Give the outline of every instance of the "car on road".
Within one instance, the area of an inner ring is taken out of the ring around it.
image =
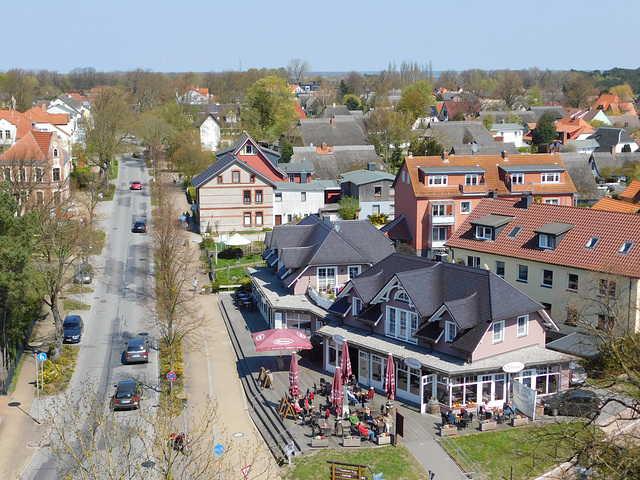
[[[81,316],[77,315],[68,315],[65,319],[63,323],[63,338],[65,343],[80,343],[84,327],[83,321]]]
[[[141,190],[142,188],[141,182],[139,181],[132,181],[130,186],[130,190]]]
[[[129,340],[124,355],[124,364],[139,363],[149,363],[149,352],[148,343],[145,338],[140,337]]]
[[[137,233],[146,233],[146,222],[142,220],[137,220],[139,221],[135,221],[132,228],[132,232]]]
[[[581,385],[585,383],[587,379],[587,374],[584,368],[580,364],[573,362],[569,363],[570,375],[570,386],[576,386]]]
[[[122,381],[115,385],[116,390],[111,399],[111,410],[132,409],[139,409],[142,392],[141,384],[134,380],[129,381]]]
[[[78,266],[77,272],[74,278],[74,283],[79,284],[88,284],[92,283],[93,275],[93,269],[90,264],[84,263],[80,263]]]
[[[567,391],[558,393],[550,396],[543,399],[542,404],[546,413],[556,416],[558,415],[575,416],[598,417],[603,406],[602,402],[595,392],[589,390],[579,389],[574,389]]]

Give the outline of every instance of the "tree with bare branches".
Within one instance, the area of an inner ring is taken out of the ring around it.
[[[309,63],[305,60],[298,58],[293,58],[289,63],[287,67],[287,73],[288,77],[296,84],[300,85],[302,78],[310,72],[310,67]]]

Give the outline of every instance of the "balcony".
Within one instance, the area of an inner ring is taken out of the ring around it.
[[[507,185],[512,193],[532,193],[533,191],[533,183],[531,182],[527,182],[523,183],[511,183]]]
[[[445,244],[447,240],[432,240],[431,243],[431,250],[438,249],[443,249],[445,248]]]
[[[483,183],[481,184],[474,184],[476,185],[468,184],[460,184],[459,186],[462,193],[466,195],[486,195],[487,191],[487,186]]]
[[[454,225],[455,223],[455,214],[448,214],[446,215],[432,215],[431,218],[432,225]]]
[[[320,292],[316,291],[310,284],[308,290],[309,295],[313,302],[320,307],[328,310],[330,306],[334,303],[334,299],[325,296]]]

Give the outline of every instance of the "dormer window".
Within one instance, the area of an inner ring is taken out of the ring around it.
[[[626,241],[625,241],[618,251],[619,254],[625,255],[629,254],[631,250],[634,245],[634,242]]]
[[[539,242],[539,247],[543,249],[554,249],[555,247],[555,236],[546,234],[539,234],[538,238]]]
[[[545,172],[547,173],[542,173],[541,180],[542,183],[559,183],[560,181],[560,173],[558,172]]]
[[[453,342],[457,334],[457,328],[455,324],[455,323],[447,321],[446,323],[445,321],[445,341],[451,343],[449,342]]]
[[[428,184],[431,186],[447,186],[448,182],[448,176],[446,175],[430,175],[428,178]]]
[[[595,249],[596,245],[599,243],[600,239],[599,237],[591,237],[590,239],[585,246],[585,249],[589,249],[591,250]]]
[[[476,174],[467,174],[465,178],[465,184],[468,185],[478,185],[478,175]]]
[[[538,229],[533,232],[538,234],[538,248],[551,250],[555,249],[561,241],[566,233],[573,228],[573,225],[561,222],[551,222]]]
[[[476,227],[476,233],[475,235],[476,239],[481,240],[493,240],[493,229],[489,227],[477,226]]]
[[[395,298],[395,299],[400,301],[409,302],[409,298],[405,291],[400,291],[396,293]]]
[[[506,225],[513,220],[513,217],[493,214],[490,214],[471,222],[471,224],[475,229],[475,239],[480,240],[495,240]]]
[[[247,155],[256,154],[254,146],[250,144],[246,144],[244,148],[244,154],[249,154]]]
[[[352,301],[352,306],[353,316],[358,316],[362,309],[362,303],[361,299],[354,297]]]
[[[511,175],[511,183],[514,184],[523,184],[524,182],[524,173],[515,173]]]

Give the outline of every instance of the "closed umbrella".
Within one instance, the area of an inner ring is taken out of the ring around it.
[[[290,366],[289,375],[290,384],[289,389],[291,396],[295,398],[299,395],[299,368],[297,356],[294,351],[292,355]]]
[[[342,351],[340,369],[343,384],[347,384],[352,374],[352,369],[350,360],[348,347],[347,340],[344,340],[342,346]]]
[[[387,362],[387,368],[385,378],[385,384],[384,388],[386,393],[387,399],[392,400],[395,398],[396,384],[395,369],[395,365],[393,357],[390,353]]]
[[[343,396],[341,380],[341,374],[339,369],[336,369],[332,385],[331,396],[331,402],[333,406],[336,410],[336,414],[339,418],[342,414],[342,408]]]

